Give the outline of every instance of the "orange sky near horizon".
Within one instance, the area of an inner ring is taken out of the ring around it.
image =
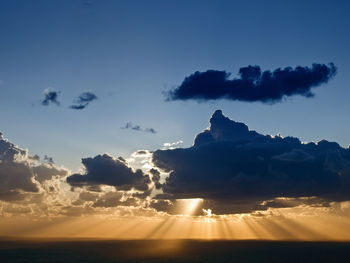
[[[90,238],[113,239],[201,239],[212,240],[216,239],[235,240],[253,239],[264,240],[296,240],[319,241],[350,241],[350,202],[342,203],[342,212],[330,212],[329,209],[308,207],[273,209],[267,211],[249,214],[196,216],[186,215],[179,215],[175,216],[163,214],[148,216],[125,216],[93,215],[76,217],[34,218],[19,216],[3,217],[0,221],[0,236],[24,238]]]

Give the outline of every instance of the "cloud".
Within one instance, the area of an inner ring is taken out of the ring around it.
[[[247,201],[241,202],[224,202],[220,200],[210,199],[201,199],[193,209],[190,214],[190,215],[197,216],[205,214],[205,210],[214,210],[216,214],[221,214],[244,213],[249,213],[258,210],[265,210],[269,207],[266,205],[264,206],[259,204],[258,202]],[[151,200],[149,206],[154,209],[158,211],[173,215],[185,214],[189,214],[186,210],[189,204],[186,199],[176,199],[156,198]]]
[[[94,202],[93,207],[108,207],[127,206],[137,206],[138,204],[138,199],[132,197],[123,199],[124,196],[122,192],[108,192],[100,197],[99,199]]]
[[[181,140],[180,140],[176,142],[167,143],[163,143],[163,147],[167,149],[172,149],[176,148],[181,144],[184,142]]]
[[[133,188],[137,190],[144,191],[148,191],[148,185],[151,181],[149,175],[145,174],[139,169],[135,171],[130,167],[128,166],[126,162],[119,159],[113,157],[107,154],[99,155],[92,158],[83,158],[82,162],[86,170],[86,174],[74,174],[68,177],[67,181],[71,186],[76,187],[81,187],[93,185],[105,185],[114,186],[118,190],[130,190]]]
[[[53,158],[46,155],[44,157],[44,161],[45,161],[51,164],[54,164]]]
[[[58,176],[62,177],[68,175],[68,171],[65,169],[56,167],[52,164],[39,164],[41,165],[33,166],[32,165],[32,170],[35,176],[35,179],[40,182],[44,182],[43,181],[52,179],[54,176]]]
[[[125,213],[131,214],[138,213],[146,213],[150,211],[154,214],[154,210],[146,207],[147,201],[156,184],[150,179],[159,180],[156,169],[144,174],[141,169],[133,170],[123,157],[115,158],[105,154],[83,160],[87,173],[69,175],[69,171],[55,165],[51,157],[46,156],[42,159],[37,155],[29,155],[27,150],[22,149],[10,142],[0,134],[0,217],[4,215],[8,217],[24,215],[29,218],[36,218],[45,217],[54,218],[58,216],[77,216],[91,214],[101,214],[118,215]],[[147,151],[140,151],[141,156],[151,159],[151,154]],[[74,188],[73,192],[68,190]]]
[[[142,155],[147,155],[149,152],[145,150],[138,150],[136,153],[137,156]]]
[[[167,199],[198,198],[204,199],[204,203],[213,203],[213,211],[237,212],[258,209],[262,202],[280,197],[298,198],[303,197],[316,197],[330,201],[344,201],[350,199],[350,149],[343,148],[336,143],[323,140],[317,143],[301,143],[299,138],[263,135],[249,129],[244,123],[235,122],[225,117],[219,109],[213,115],[210,121],[210,128],[197,135],[193,147],[162,150],[158,150],[153,153],[153,164],[170,174],[162,186],[163,194],[157,197]]]
[[[319,86],[326,83],[336,75],[337,69],[332,62],[327,65],[314,63],[311,67],[303,67],[299,66],[295,68],[287,67],[283,69],[279,68],[273,71],[261,71],[260,66],[251,66],[240,68],[237,78],[229,79],[231,74],[225,71],[209,70],[205,72],[197,72],[185,78],[180,86],[166,93],[167,100],[191,100],[203,101],[221,99],[234,100],[250,102],[259,101],[265,103],[275,103],[281,101],[283,98],[295,95],[300,95],[306,97],[313,97],[312,88]]]
[[[75,104],[70,106],[71,109],[80,110],[81,110],[88,106],[90,102],[91,102],[98,99],[98,97],[94,94],[90,92],[84,92],[75,99]]]
[[[250,130],[245,124],[234,122],[223,116],[221,111],[216,111],[212,118],[210,128],[197,135],[193,146],[188,148],[169,148],[156,151],[140,150],[133,153],[128,158],[116,157],[105,154],[82,160],[86,171],[68,176],[68,170],[53,165],[49,157],[40,159],[37,155],[29,155],[27,151],[6,140],[0,133],[0,217],[34,219],[47,218],[51,220],[69,220],[73,217],[85,215],[112,218],[146,216],[170,218],[170,215],[205,216],[205,220],[212,218],[219,219],[232,218],[232,213],[250,213],[250,217],[268,218],[272,213],[279,217],[282,212],[292,216],[313,213],[319,217],[319,211],[330,211],[331,215],[343,215],[349,202],[350,149],[345,149],[334,143],[323,141],[316,143],[302,144],[297,138],[276,136],[266,136]],[[223,218],[218,214],[226,214]]]
[[[57,105],[60,105],[60,102],[58,100],[58,96],[59,92],[54,90],[52,90],[49,88],[48,88],[44,90],[44,98],[41,103],[43,106],[47,106],[53,103]]]
[[[139,125],[135,125],[130,122],[127,122],[125,126],[121,128],[124,129],[130,129],[136,131],[146,132],[149,133],[155,134],[158,132],[153,128],[143,128]]]
[[[0,182],[1,180],[0,189],[0,198],[7,200],[6,196],[10,196],[10,199],[16,199],[15,196],[21,199],[21,192],[38,192],[39,190],[38,185],[34,181],[34,176],[31,169],[27,163],[22,161],[26,159],[27,152],[24,150],[17,147],[3,137],[2,133],[0,133]]]
[[[161,189],[162,185],[160,182],[161,178],[159,170],[155,169],[156,168],[151,168],[149,172],[152,174],[152,181],[154,182],[156,189]]]
[[[0,200],[7,201],[14,201],[21,200],[28,196],[28,194],[32,194],[39,193],[41,188],[43,187],[39,184],[56,176],[64,176],[68,174],[66,169],[56,167],[52,164],[40,163],[37,154],[33,157],[28,155],[28,152],[16,146],[3,137],[2,133],[0,133]]]

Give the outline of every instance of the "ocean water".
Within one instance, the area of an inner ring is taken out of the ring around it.
[[[130,262],[221,262],[299,262],[350,262],[350,242],[308,242],[286,241],[231,241],[217,240],[213,241],[193,240],[109,240],[87,239],[27,239],[23,240],[5,238],[0,240],[0,262],[9,262],[13,263],[20,262]]]

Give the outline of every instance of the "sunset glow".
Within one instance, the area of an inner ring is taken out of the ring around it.
[[[349,262],[350,236],[350,88],[350,33],[350,1],[296,0],[291,1],[181,0],[0,0],[0,262],[65,262],[135,262],[174,263],[231,262],[240,263]]]

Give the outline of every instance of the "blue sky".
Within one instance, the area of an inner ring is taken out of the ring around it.
[[[208,126],[208,120],[215,109],[220,109],[232,119],[246,123],[250,128],[265,134],[278,134],[295,136],[305,141],[331,140],[346,146],[350,144],[349,103],[350,59],[349,11],[350,3],[345,1],[103,1],[0,1],[0,103],[1,121],[0,130],[13,142],[35,154],[52,156],[56,162],[74,170],[80,167],[80,159],[105,152],[126,157],[132,152],[139,149],[157,150],[166,142],[184,141],[184,146],[191,145],[195,135]],[[194,101],[166,102],[162,93],[181,84],[184,78],[196,71],[205,71],[209,69],[225,70],[235,75],[241,66],[258,65],[264,70],[273,70],[279,67],[310,66],[313,62],[322,63],[334,62],[339,71],[334,79],[314,90],[315,98],[292,97],[273,105],[222,100],[205,103],[198,103]],[[84,110],[76,111],[67,108],[81,92],[93,92],[99,97]],[[47,107],[40,105],[44,90],[50,87],[58,91],[61,106],[51,105]],[[121,129],[128,121],[142,126],[155,128],[156,134]]]

